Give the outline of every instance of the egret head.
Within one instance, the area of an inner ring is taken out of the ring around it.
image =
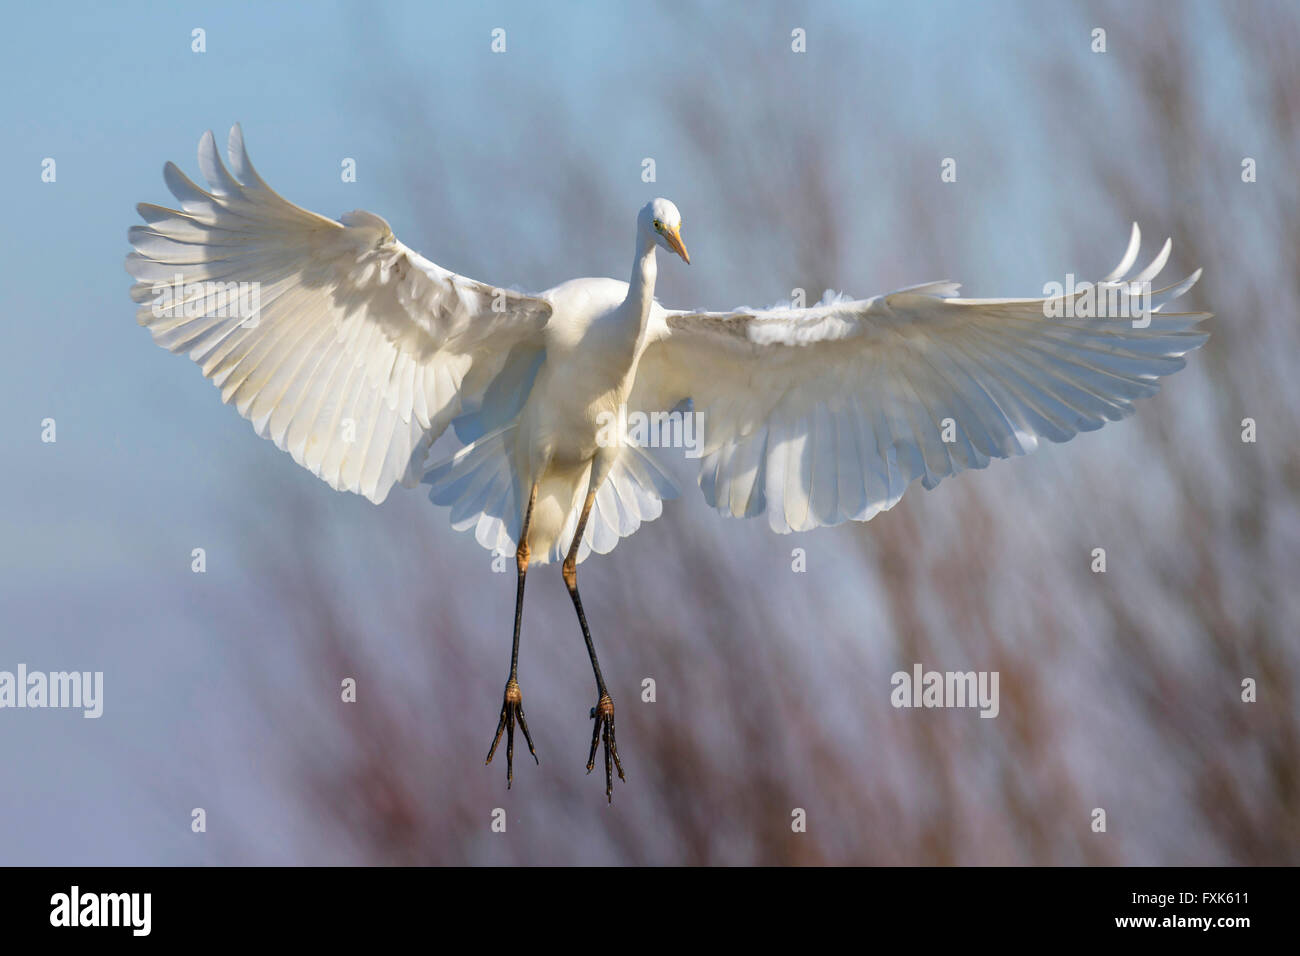
[[[681,224],[681,216],[677,208],[671,201],[661,198],[655,198],[641,209],[638,219],[639,228],[643,234],[651,236],[655,243],[667,250],[676,253],[689,265],[690,257],[680,234]]]

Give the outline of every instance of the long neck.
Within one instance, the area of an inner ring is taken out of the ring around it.
[[[645,329],[653,299],[657,272],[654,238],[638,234],[637,249],[625,304],[628,308],[626,314],[636,319],[638,338]]]

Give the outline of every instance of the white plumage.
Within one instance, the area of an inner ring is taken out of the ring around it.
[[[532,296],[484,284],[444,270],[397,241],[385,220],[364,211],[329,220],[283,200],[256,175],[237,126],[230,132],[227,172],[210,132],[199,143],[205,191],[168,162],[163,174],[181,209],[142,204],[127,262],[140,319],[161,346],[188,354],[254,428],[331,485],[381,502],[395,484],[429,483],[432,501],[449,507],[451,523],[494,551],[516,553],[518,576],[512,661],[489,763],[507,729],[507,782],[512,780],[514,729],[518,722],[535,757],[517,678],[524,585],[529,563],[561,560],[598,686],[588,770],[603,738],[607,797],[612,797],[614,766],[623,778],[614,729],[614,711],[579,597],[576,564],[592,551],[603,554],[658,514],[674,483],[621,427],[637,415],[690,408],[703,422],[700,486],[710,506],[735,517],[766,515],[771,529],[781,533],[870,518],[895,504],[915,478],[929,489],[951,474],[1033,450],[1040,437],[1059,442],[1125,416],[1208,337],[1196,327],[1207,313],[1164,311],[1200,274],[1151,294],[1148,284],[1169,259],[1169,241],[1149,267],[1126,279],[1141,242],[1136,224],[1121,265],[1095,287],[1045,299],[962,299],[954,283],[932,283],[861,301],[831,294],[813,308],[696,312],[664,310],[653,298],[659,247],[689,261],[675,205],[656,198],[639,215],[631,280],[577,279]],[[449,459],[430,465],[429,448],[450,424],[463,446]],[[1112,318],[1079,318],[1091,297],[1107,302]],[[1135,323],[1133,305],[1148,307]]]
[[[1046,318],[1044,299],[962,299],[954,283],[931,283],[860,301],[830,294],[819,306],[714,313],[664,310],[653,298],[656,246],[685,254],[676,207],[659,199],[641,211],[632,282],[581,278],[532,296],[466,279],[437,266],[397,241],[384,219],[359,211],[334,221],[299,208],[272,191],[254,171],[237,125],[229,135],[229,173],[209,132],[199,142],[199,164],[209,188],[201,189],[169,162],[164,176],[181,209],[140,205],[146,225],[131,228],[128,264],[141,320],[162,347],[188,354],[254,428],[328,483],[380,503],[396,483],[429,482],[433,501],[450,507],[452,523],[490,549],[514,550],[529,489],[540,485],[530,538],[534,562],[563,557],[594,474],[596,499],[579,554],[603,553],[661,512],[661,500],[675,495],[672,481],[642,450],[630,445],[603,449],[596,440],[600,412],[671,410],[687,400],[705,423],[700,485],[708,502],[726,515],[767,517],[772,530],[786,532],[869,518],[895,504],[914,478],[929,488],[948,475],[1032,450],[1041,437],[1060,442],[1126,415],[1208,337],[1195,327],[1207,314],[1164,311],[1200,274],[1155,293],[1150,325],[1138,329],[1130,319]],[[191,290],[158,315],[159,289],[181,282],[260,282],[261,309],[255,320],[196,313]],[[1168,242],[1151,267],[1125,280],[1140,245],[1137,225],[1121,265],[1103,283],[1150,281],[1169,258]],[[465,446],[452,458],[430,467],[427,449],[452,422]]]

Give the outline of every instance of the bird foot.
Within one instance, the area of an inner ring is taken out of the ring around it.
[[[507,736],[507,789],[512,785],[514,737],[515,725],[517,721],[523,733],[535,762],[539,762],[527,724],[522,706],[522,692],[516,679],[512,675],[505,687],[502,710],[494,739],[484,765],[491,763],[504,731]]]
[[[617,768],[618,776],[621,781],[626,781],[617,750],[614,719],[614,704],[608,693],[603,693],[596,706],[591,709],[590,716],[595,722],[587,767],[588,775],[594,770],[597,745],[603,740],[607,800],[612,804],[613,780],[613,769]]]

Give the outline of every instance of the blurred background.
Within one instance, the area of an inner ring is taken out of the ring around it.
[[[8,147],[0,153],[8,225],[0,234],[8,310],[0,387],[6,468],[0,469],[0,669],[104,671],[104,717],[54,710],[0,711],[0,864],[561,864],[1279,864],[1300,862],[1300,432],[1298,412],[1300,13],[1293,3],[1244,3],[608,4],[30,4],[12,9],[3,37]],[[484,768],[508,664],[514,581],[419,492],[397,489],[382,507],[333,491],[254,434],[189,362],[161,351],[136,324],[122,262],[136,201],[171,202],[159,172],[168,158],[197,178],[196,140],[238,120],[263,177],[291,200],[332,217],[358,207],[384,215],[404,242],[458,273],[526,289],[631,270],[635,210],[656,194],[678,203],[695,265],[663,268],[657,294],[670,307],[754,306],[833,287],[862,297],[920,281],[956,279],[970,296],[1041,296],[1044,283],[1108,272],[1138,219],[1147,259],[1172,235],[1171,277],[1206,268],[1186,307],[1215,311],[1210,343],[1128,422],[910,494],[874,521],[788,537],[710,512],[681,461],[682,500],[582,573],[584,601],[615,700],[627,780],[607,807],[599,773],[585,777],[592,675],[557,569],[530,576],[520,672],[541,767],[524,758],[507,793],[501,756]],[[919,662],[929,669],[1000,671],[1001,714],[891,708],[889,675]],[[342,678],[358,680],[357,703],[340,701]],[[1095,547],[1107,549],[1107,574],[1090,571]],[[1258,703],[1241,702],[1242,679],[1257,681]],[[940,182],[943,159],[957,160],[957,182]],[[807,833],[791,832],[792,809],[807,811]],[[1107,811],[1107,833],[1091,832],[1092,809]],[[57,421],[57,443],[39,440],[44,418]],[[57,160],[57,182],[41,182],[43,158]],[[357,182],[340,181],[343,158],[356,159]],[[207,832],[190,832],[194,807],[206,810]],[[657,182],[641,182],[642,159],[655,159]],[[806,549],[807,573],[792,572],[794,547]],[[1242,419],[1256,421],[1258,441],[1242,442]]]

